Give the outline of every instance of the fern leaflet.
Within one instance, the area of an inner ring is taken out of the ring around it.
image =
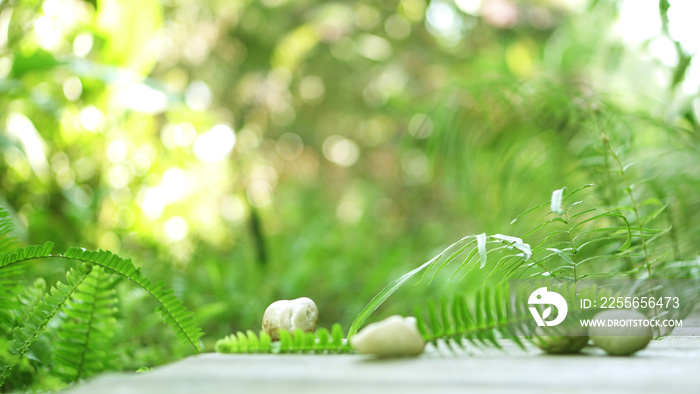
[[[519,347],[524,348],[522,340],[516,336],[510,336],[509,331],[525,332],[520,326],[531,320],[527,309],[519,316],[508,315],[507,307],[508,297],[505,286],[499,285],[492,289],[485,287],[476,293],[475,300],[470,309],[465,297],[459,294],[455,295],[451,303],[443,296],[437,306],[431,299],[427,307],[427,318],[424,310],[416,306],[417,327],[425,340],[437,346],[438,341],[443,341],[449,346],[464,347],[463,341],[467,340],[473,344],[500,347],[499,338],[511,338]]]
[[[53,257],[64,258],[96,265],[104,268],[107,273],[116,274],[128,279],[142,288],[159,303],[157,309],[161,314],[165,322],[175,333],[180,342],[191,345],[197,352],[201,348],[198,340],[202,335],[193,315],[173,293],[171,289],[166,289],[163,281],[153,283],[141,274],[140,270],[134,266],[130,259],[124,259],[108,251],[91,251],[79,248],[70,248],[64,254]]]
[[[79,285],[84,281],[91,271],[92,267],[88,265],[77,269],[72,269],[66,274],[67,284],[57,282],[50,292],[46,293],[41,303],[37,305],[21,327],[15,327],[13,334],[13,339],[8,349],[11,355],[9,359],[4,364],[0,373],[0,386],[2,385],[14,366],[41,332],[43,332],[49,322],[59,311],[74,292]]]
[[[319,329],[314,333],[304,332],[297,329],[292,333],[286,330],[279,330],[280,340],[272,343],[270,336],[264,332],[257,334],[251,330],[235,333],[218,340],[215,345],[215,350],[220,353],[272,353],[276,354],[293,353],[313,353],[317,354],[348,353],[352,351],[344,336],[342,328],[339,324],[335,324],[330,331],[324,328]]]
[[[108,369],[106,365],[111,359],[111,346],[116,322],[115,314],[118,301],[114,287],[114,279],[109,277],[102,269],[95,269],[77,289],[63,310],[65,314],[59,327],[57,334],[58,339],[55,345],[54,361],[56,374],[69,383]]]

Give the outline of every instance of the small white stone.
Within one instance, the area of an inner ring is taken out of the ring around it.
[[[607,325],[603,326],[589,327],[588,332],[591,339],[595,344],[611,355],[630,355],[645,348],[651,340],[653,335],[651,327],[638,324],[634,325],[628,323],[625,327]],[[624,321],[629,322],[634,321],[640,322],[648,318],[640,312],[622,309],[624,310],[611,310],[602,312],[597,314],[594,319],[608,322],[619,321]]]
[[[279,340],[279,330],[286,330],[291,332],[297,329],[307,332],[314,332],[318,319],[318,310],[314,302],[310,298],[304,297],[291,300],[281,300],[274,302],[265,310],[262,325],[262,330],[268,334],[273,341]]]
[[[375,323],[369,324],[355,335],[350,338],[350,342],[353,347],[361,353],[372,354],[381,357],[391,357],[416,356],[422,353],[426,344],[419,332],[416,326],[416,319],[413,317],[403,317],[395,315]]]

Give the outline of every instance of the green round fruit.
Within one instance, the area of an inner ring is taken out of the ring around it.
[[[646,316],[637,311],[627,310],[611,310],[598,313],[592,320],[606,321],[606,326],[601,326],[589,327],[588,332],[593,342],[598,346],[611,355],[619,356],[630,355],[645,348],[651,340],[653,335],[651,327],[642,323],[648,320]],[[617,321],[619,325],[613,325]]]

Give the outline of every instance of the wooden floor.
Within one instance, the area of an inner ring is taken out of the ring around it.
[[[510,346],[505,352],[492,350],[484,351],[469,348],[469,352],[452,353],[448,350],[429,347],[421,357],[409,359],[377,360],[361,355],[238,355],[202,354],[140,374],[118,374],[104,375],[68,390],[70,394],[121,393],[306,393],[435,393],[439,392],[534,393],[590,392],[601,393],[700,393],[700,337],[668,337],[662,340],[654,341],[644,350],[631,357],[609,357],[597,348],[586,348],[583,355],[569,356],[546,355],[535,349],[526,352]]]

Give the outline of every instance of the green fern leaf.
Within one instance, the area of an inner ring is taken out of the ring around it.
[[[24,271],[23,267],[18,265],[4,270],[0,270],[0,335],[6,337],[15,325],[13,310],[19,303],[18,295],[21,291],[23,287],[19,281]],[[0,263],[3,259],[2,257],[15,246],[16,241],[14,237],[8,236],[14,227],[10,214],[0,206]]]
[[[287,330],[279,330],[279,342],[272,343],[270,336],[264,332],[257,334],[250,330],[229,335],[216,341],[214,349],[220,353],[271,353],[275,354],[294,353],[313,353],[317,354],[328,353],[348,353],[352,351],[344,337],[342,327],[338,324],[334,324],[331,331],[321,327],[315,334],[297,329],[293,333]]]
[[[15,324],[15,320],[13,311],[19,303],[18,295],[24,287],[20,282],[24,270],[22,266],[15,266],[5,270],[0,270],[0,335],[6,336]]]
[[[27,261],[49,256],[54,244],[50,241],[42,245],[36,245],[23,248],[18,248],[11,252],[0,255],[0,270],[8,269],[20,263]]]
[[[8,350],[11,355],[9,360],[5,362],[2,371],[0,371],[0,387],[9,375],[12,369],[29,347],[45,329],[50,320],[55,316],[64,305],[73,293],[89,274],[93,268],[89,265],[69,270],[66,276],[68,284],[57,282],[56,287],[53,287],[50,292],[45,294],[43,301],[37,305],[21,327],[16,327],[13,332],[13,340],[10,344]]]
[[[14,225],[10,214],[6,210],[0,207],[0,254],[4,254],[11,250],[14,246],[16,242],[15,238],[8,235],[14,230]]]
[[[108,368],[109,361],[113,359],[112,354],[112,342],[114,334],[116,308],[118,301],[114,287],[114,279],[109,277],[100,269],[95,269],[74,292],[72,297],[66,304],[61,324],[57,332],[54,357],[54,372],[67,382],[73,382],[100,372]]]
[[[180,342],[191,345],[198,352],[201,348],[199,340],[202,333],[191,312],[187,310],[181,301],[174,296],[172,290],[166,289],[164,282],[153,283],[140,272],[129,259],[123,259],[107,250],[91,251],[79,248],[70,248],[63,254],[55,257],[64,258],[92,264],[102,267],[108,273],[119,275],[128,279],[143,289],[158,302],[157,310],[162,316],[164,321],[173,331]]]
[[[427,312],[423,311],[420,307],[416,307],[417,328],[425,340],[436,345],[441,341],[452,347],[463,347],[465,338],[474,345],[500,348],[499,338],[510,337],[509,330],[515,325],[530,321],[529,316],[513,316],[509,319],[506,312],[508,298],[503,285],[499,285],[494,289],[486,287],[476,292],[472,310],[468,308],[464,296],[455,295],[450,304],[444,296],[440,300],[439,307],[430,299],[427,305]],[[522,341],[517,338],[514,338],[517,345],[522,347]],[[427,313],[427,322],[424,318]]]

